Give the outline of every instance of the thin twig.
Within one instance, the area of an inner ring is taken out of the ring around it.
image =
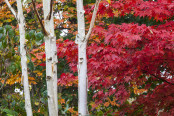
[[[99,4],[101,0],[96,0],[95,6],[92,17],[90,24],[90,27],[87,34],[85,38],[85,41],[89,41],[88,40],[91,34],[92,30],[92,29],[94,26],[95,21],[97,12],[98,10]]]
[[[44,34],[45,35],[46,35],[47,37],[48,33],[45,29],[41,19],[36,8],[35,1],[36,0],[32,0],[32,4],[33,4],[34,11],[39,21]]]
[[[11,10],[12,13],[18,22],[17,14],[13,7],[11,6],[8,0],[5,0],[5,2],[10,10]]]
[[[172,83],[166,80],[165,79],[155,75],[151,73],[149,73],[150,75],[158,79],[171,85],[174,85],[174,83]],[[147,71],[145,70],[141,70],[145,73],[147,73]]]
[[[174,83],[172,83],[164,79],[153,74],[149,74],[156,78],[163,81],[164,82],[168,83],[169,84],[174,85]]]

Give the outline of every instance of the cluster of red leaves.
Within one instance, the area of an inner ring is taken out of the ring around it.
[[[114,24],[109,26],[108,30],[105,32],[104,43],[98,44],[95,43],[90,45],[88,48],[88,54],[91,58],[88,59],[88,66],[89,86],[98,89],[103,89],[104,88],[108,90],[102,97],[104,98],[108,96],[113,94],[117,98],[122,96],[123,93],[124,97],[128,94],[123,85],[131,80],[136,82],[140,85],[144,83],[147,80],[145,76],[141,80],[137,79],[143,74],[153,76],[151,74],[158,75],[160,79],[162,75],[161,68],[166,67],[166,74],[163,78],[167,79],[168,76],[171,76],[174,69],[174,65],[173,67],[174,62],[172,59],[174,56],[174,33],[163,30],[157,30],[147,26],[143,25],[139,26],[136,24],[130,24],[114,25]],[[117,87],[118,91],[115,89]],[[115,88],[111,87],[114,86]]]
[[[174,83],[173,78],[168,80],[168,76],[173,77],[174,67],[174,59],[173,61],[174,53],[174,34],[172,24],[173,26],[174,22],[171,21],[157,27],[148,27],[144,25],[139,26],[138,24],[126,24],[118,25],[112,24],[106,29],[100,26],[96,26],[93,31],[93,36],[100,36],[101,42],[92,42],[87,48],[88,63],[88,67],[89,87],[96,91],[93,98],[97,97],[98,103],[102,103],[102,101],[107,99],[108,96],[112,96],[116,97],[119,101],[119,103],[122,103],[129,98],[130,93],[129,88],[125,87],[125,83],[131,82],[135,82],[139,86],[143,84],[150,78],[153,80],[163,79],[171,83]],[[63,73],[60,78],[58,82],[62,85],[68,85],[77,84],[77,78],[72,74],[77,72],[77,58],[78,52],[77,45],[72,40],[59,41],[57,44],[59,58],[65,58],[72,72],[72,73]],[[156,93],[153,95],[161,99],[162,96],[160,96],[162,90],[158,90],[163,87],[169,87],[173,86],[165,82],[153,91]],[[152,98],[151,93],[146,96],[141,95],[144,99],[146,98],[146,102],[141,101],[141,96],[139,97],[138,102],[145,105],[147,108],[150,101]],[[160,106],[159,108],[163,107],[167,108],[163,105],[159,105],[160,100],[156,99],[151,102]],[[171,95],[172,99],[164,98],[163,97],[163,101],[171,102],[170,100],[174,99]],[[147,84],[144,89],[149,89],[151,85]],[[173,94],[171,90],[170,92],[164,94]],[[143,75],[144,75],[140,80],[139,77]],[[133,85],[129,84],[128,86],[130,87]],[[154,107],[152,110],[156,110]],[[137,104],[134,108],[136,109]],[[161,71],[165,70],[165,72]]]
[[[158,27],[148,27],[144,25],[139,26],[138,24],[126,24],[118,25],[112,24],[106,29],[102,29],[103,27],[96,26],[93,31],[93,36],[100,36],[101,42],[94,42],[89,45],[87,49],[88,63],[88,67],[89,87],[97,91],[96,92],[93,97],[93,99],[97,97],[98,103],[102,103],[103,100],[107,99],[108,96],[112,96],[116,97],[119,101],[119,103],[123,103],[129,97],[130,93],[128,86],[130,87],[133,85],[128,84],[126,88],[125,84],[129,82],[136,82],[139,86],[143,84],[150,78],[154,80],[164,79],[170,83],[174,83],[174,79],[168,79],[169,76],[173,76],[174,68],[174,59],[173,61],[174,53],[174,34],[172,27],[168,27],[168,24],[165,24]],[[72,71],[75,72],[77,71],[77,54],[78,56],[77,46],[74,42],[69,40],[65,40],[65,41],[58,43],[58,57],[62,58],[66,58]],[[61,76],[60,80],[62,81],[68,77]],[[163,83],[169,87],[173,86],[165,82]],[[147,84],[145,88],[149,90],[150,86]],[[156,100],[155,103],[159,105],[160,100]],[[162,94],[157,91],[155,95],[159,97],[157,93]],[[139,77],[143,75],[144,75],[140,80]],[[169,24],[173,24],[172,20]],[[165,73],[161,72],[165,69]],[[171,99],[166,98],[167,101]],[[161,88],[157,88],[158,91]],[[170,97],[174,99],[171,95]]]
[[[120,10],[122,15],[126,14],[127,13],[133,12],[135,16],[145,17],[146,16],[150,18],[151,20],[152,16],[155,20],[159,21],[157,20],[163,21],[170,18],[172,16],[173,16],[174,7],[174,3],[172,3],[172,0],[162,0],[152,1],[136,0],[125,0],[127,1],[123,0],[118,1],[120,2],[115,1],[117,2],[111,5],[113,5],[112,7],[116,9],[119,9]]]
[[[73,73],[62,73],[59,80],[58,81],[58,85],[63,86],[72,86],[73,84],[77,85],[77,76],[74,76]]]
[[[110,5],[108,2],[104,1],[100,3],[99,8],[99,14],[102,15],[106,15],[110,17],[113,17],[116,10],[120,15],[121,16],[123,16],[128,14],[132,14],[137,17],[137,16],[142,17],[148,17],[149,19],[153,18],[157,21],[164,21],[171,18],[174,14],[174,4],[173,0],[159,0],[155,1],[149,0],[150,1],[138,0],[117,0],[119,1],[112,0]],[[86,10],[86,14],[88,14],[93,10],[94,6],[91,8],[87,7]],[[87,18],[90,19],[90,18],[91,17]]]
[[[154,116],[158,114],[158,115],[163,116],[173,116],[174,114],[174,105],[173,107],[174,101],[174,89],[171,89],[172,86],[168,84],[165,83],[165,84],[160,85],[156,87],[153,91],[154,92],[150,92],[146,95],[142,95],[138,96],[137,100],[133,102],[133,104],[129,107],[123,110],[127,110],[129,113],[130,114],[142,115],[142,114],[150,116]],[[139,112],[137,112],[141,107],[143,110]]]
[[[132,108],[129,113],[133,113],[141,107],[138,106],[142,105],[144,111],[139,113],[150,115],[155,115],[160,112],[164,115],[169,112],[173,113],[173,105],[172,107],[174,97],[172,88],[174,81],[173,77],[174,73],[174,27],[174,21],[165,22],[167,23],[159,26],[150,26],[134,24],[126,24],[118,25],[112,24],[105,28],[102,26],[97,26],[93,29],[93,33],[91,38],[95,38],[94,40],[90,40],[90,43],[87,48],[88,66],[89,88],[95,90],[93,98],[97,100],[96,104],[102,103],[110,96],[117,98],[119,104],[124,103],[130,96],[131,91],[130,90],[133,86],[130,82],[136,83],[137,86],[145,85],[144,89],[149,90],[151,89],[151,83],[146,85],[146,83],[150,77],[152,81],[163,81],[163,83],[157,86],[153,91],[153,93],[150,92],[145,95],[140,95],[134,103]],[[104,15],[110,13],[109,16],[113,18],[113,12],[117,10],[122,16],[130,13],[136,16],[146,16],[150,18],[154,17],[157,20],[164,21],[172,17],[174,12],[174,5],[173,1],[169,0],[148,1],[138,0],[120,0],[118,1],[111,1],[111,4],[107,5],[106,6],[107,2],[102,2],[99,7],[99,14]],[[64,85],[68,84],[70,82],[77,84],[74,80],[78,79],[72,74],[77,72],[77,59],[78,51],[77,46],[72,40],[59,41],[57,44],[58,50],[58,57],[66,59],[72,73],[63,73],[60,78],[58,82]],[[88,8],[85,13],[92,12]]]
[[[77,72],[77,64],[78,54],[78,50],[77,46],[74,41],[70,40],[66,40],[62,41],[63,40],[58,40],[59,42],[57,44],[57,49],[58,53],[57,53],[59,58],[65,58],[67,62],[68,63],[70,68],[72,69],[70,70],[74,72],[73,73]]]

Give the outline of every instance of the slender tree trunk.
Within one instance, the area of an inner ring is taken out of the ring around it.
[[[20,51],[21,59],[22,75],[24,88],[25,102],[25,107],[27,114],[27,116],[32,116],[33,114],[32,115],[32,110],[30,96],[29,84],[28,79],[27,64],[26,50],[25,35],[25,21],[23,13],[21,0],[17,0],[18,17],[19,28],[20,36]]]
[[[58,116],[58,108],[57,91],[57,61],[58,63],[57,56],[56,39],[56,37],[54,33],[53,13],[52,10],[52,0],[43,0],[44,19],[45,27],[47,34],[44,38],[45,38],[45,43],[46,61],[46,74],[47,88],[48,100],[48,104],[49,116]]]
[[[78,33],[76,37],[76,42],[78,45],[78,112],[80,116],[83,116],[88,115],[87,98],[87,89],[88,85],[87,68],[87,59],[86,52],[87,42],[91,34],[92,30],[92,29],[94,26],[94,24],[98,8],[99,4],[101,0],[96,0],[95,7],[93,12],[92,19],[90,23],[89,31],[88,32],[86,36],[85,33],[85,21],[84,14],[85,12],[83,6],[83,0],[77,0],[77,11],[78,29]]]
[[[76,42],[78,45],[78,111],[79,115],[81,115],[83,116],[88,114],[87,105],[87,63],[86,52],[86,48],[87,42],[85,40],[85,25],[84,14],[85,12],[83,6],[83,0],[77,0],[77,11],[78,27],[78,35],[76,37]]]

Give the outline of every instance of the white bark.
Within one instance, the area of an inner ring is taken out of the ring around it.
[[[32,115],[32,110],[30,96],[29,84],[28,79],[27,64],[26,50],[25,39],[25,21],[22,8],[21,0],[17,0],[18,17],[19,28],[20,36],[20,51],[21,59],[22,75],[24,88],[25,102],[25,107],[27,114],[27,116],[32,116],[33,114]]]
[[[47,30],[48,35],[45,35],[45,43],[46,61],[46,74],[47,88],[48,100],[48,104],[49,116],[58,116],[58,108],[57,91],[57,61],[58,63],[57,56],[56,39],[54,32],[53,11],[52,13],[51,11],[51,19],[48,18],[50,14],[50,8],[51,0],[43,0],[44,19],[45,26],[46,32]]]
[[[85,21],[84,14],[85,12],[83,6],[83,0],[77,0],[77,11],[78,29],[78,35],[76,37],[76,42],[78,45],[78,112],[80,116],[83,116],[88,115],[87,98],[87,89],[88,85],[87,68],[87,58],[86,53],[87,41],[91,34],[93,26],[94,26],[95,19],[97,12],[100,1],[101,0],[96,0],[96,2],[92,18],[90,25],[89,31],[88,32],[86,36],[85,33]]]
[[[30,96],[29,84],[28,79],[27,64],[26,50],[25,47],[25,19],[23,13],[22,7],[21,0],[17,0],[17,6],[18,12],[18,16],[17,16],[15,11],[12,7],[8,1],[9,0],[5,0],[5,2],[15,17],[18,22],[19,26],[20,38],[20,49],[21,61],[22,75],[24,88],[25,102],[25,107],[27,115],[28,116],[33,116],[32,111]]]
[[[86,42],[84,41],[85,39],[85,23],[84,14],[85,12],[83,6],[83,0],[77,0],[77,11],[78,27],[78,35],[76,37],[76,42],[78,45],[78,111],[79,115],[81,115],[83,116],[88,114],[87,101],[87,66],[86,49]]]

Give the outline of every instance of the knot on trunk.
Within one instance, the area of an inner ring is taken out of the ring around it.
[[[46,60],[51,61],[52,61],[52,57],[51,57]]]
[[[78,33],[76,36],[75,43],[78,44],[80,42],[84,42],[85,38],[86,37]]]
[[[48,79],[46,80],[49,80],[53,77],[50,76],[45,77]]]

